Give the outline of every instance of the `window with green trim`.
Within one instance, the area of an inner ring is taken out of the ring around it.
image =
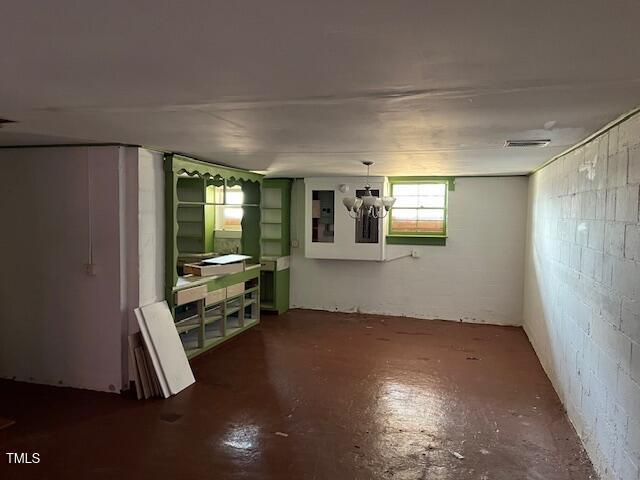
[[[244,201],[244,194],[240,185],[226,187],[226,191],[221,188],[216,190],[216,203],[220,204],[216,206],[215,220],[216,226],[216,231],[231,231],[242,232],[241,224],[243,216],[243,210],[242,205]]]
[[[390,212],[389,225],[389,235],[396,236],[411,236],[426,237],[433,236],[444,237],[447,233],[447,217],[448,189],[449,181],[440,179],[426,180],[410,180],[395,181],[391,179],[391,195],[397,199]]]

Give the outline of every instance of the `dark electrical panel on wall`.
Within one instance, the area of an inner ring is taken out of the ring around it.
[[[355,243],[378,243],[379,239],[378,236],[380,219],[376,218],[365,213],[363,213],[362,217],[358,218],[355,223]],[[356,197],[361,198],[365,193],[365,189],[360,190],[356,190]],[[379,190],[371,190],[372,196],[379,197]]]

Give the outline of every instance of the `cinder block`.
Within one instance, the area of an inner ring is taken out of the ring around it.
[[[617,328],[602,317],[594,317],[592,327],[591,336],[605,354],[603,361],[611,361],[618,364],[623,371],[628,373],[630,369],[631,355],[631,342],[629,338],[621,333]]]
[[[598,137],[598,152],[597,161],[595,167],[595,177],[593,183],[593,189],[598,190],[606,188],[607,165],[608,161],[608,135],[604,135]]]
[[[583,246],[587,246],[588,242],[589,232],[589,223],[586,221],[582,221],[577,224],[576,235],[576,244]]]
[[[640,183],[640,145],[636,145],[629,148],[628,171],[628,184],[636,184]]]
[[[622,258],[624,255],[624,246],[625,224],[620,222],[608,222],[605,224],[604,245],[604,251],[605,253],[613,256]]]
[[[582,196],[578,194],[574,194],[571,198],[572,201],[571,206],[571,212],[570,216],[572,219],[576,219],[581,218],[581,204]]]
[[[596,139],[577,150],[583,150],[581,162],[579,166],[578,185],[579,191],[584,192],[589,191],[594,189],[594,183],[596,175],[596,167],[598,159],[598,148],[597,139]]]
[[[581,265],[580,269],[581,273],[582,273],[590,278],[595,278],[595,273],[596,251],[589,248],[583,248],[581,258]]]
[[[596,219],[596,191],[586,191],[581,194],[581,219]]]
[[[618,461],[615,462],[617,475],[620,480],[638,480],[640,474],[636,456],[631,454],[625,448],[619,448],[618,450],[620,454]]]
[[[618,189],[616,193],[616,210],[615,214],[616,220],[625,222],[634,223],[638,222],[639,196],[640,186],[636,184],[637,185],[630,185]]]
[[[571,249],[571,254],[570,267],[575,270],[580,270],[581,260],[581,247],[578,245],[573,245]]]
[[[598,377],[605,385],[608,391],[615,392],[617,387],[618,371],[618,364],[612,359],[599,347],[598,350]],[[595,334],[591,335],[595,337]]]
[[[633,417],[629,419],[625,439],[625,446],[632,454],[636,456],[640,456],[640,421],[637,417]]]
[[[560,257],[559,261],[564,265],[570,266],[571,247],[571,243],[563,241],[561,242],[560,243]]]
[[[596,193],[596,220],[606,220],[606,190],[598,190]]]
[[[616,196],[616,189],[612,188],[607,190],[606,197],[606,207],[605,216],[606,220],[611,221],[615,220]]]
[[[631,353],[631,359],[629,372],[631,377],[636,383],[640,383],[640,344],[638,343],[632,342]]]
[[[613,270],[613,288],[621,294],[632,299],[636,299],[640,298],[640,263],[622,260],[618,260],[614,263]]]
[[[620,372],[618,377],[617,396],[621,407],[633,417],[637,421],[640,410],[640,387],[626,372]]]
[[[628,419],[628,415],[619,403],[618,392],[614,389],[608,389],[606,397],[606,407],[601,419],[611,425],[623,440],[627,432]]]
[[[618,152],[619,128],[618,124],[608,131],[608,156],[610,157]]]
[[[640,225],[626,225],[625,231],[624,254],[625,258],[636,261],[640,260]]]
[[[619,125],[619,149],[630,147],[640,144],[640,115],[636,115]]]
[[[613,325],[617,328],[620,328],[621,322],[622,300],[624,298],[611,291],[606,292],[608,293],[597,296],[600,300],[598,312],[607,322]],[[595,295],[596,291],[593,292]]]
[[[621,331],[631,339],[634,343],[640,344],[640,314],[633,310],[638,308],[639,301],[635,301],[624,299],[622,303],[621,314]]]
[[[603,272],[604,274],[603,265],[603,261],[604,255],[600,252],[596,252],[595,257],[594,274],[594,278],[596,282],[601,283],[603,280]]]
[[[616,430],[611,424],[605,421],[597,422],[595,435],[597,439],[598,445],[603,454],[607,460],[608,464],[614,463],[612,461],[615,455],[616,446],[617,442],[616,437]]]
[[[628,151],[626,148],[619,151],[615,154],[609,157],[608,161],[607,180],[607,188],[617,187],[621,187],[627,184]]]
[[[571,210],[572,196],[568,195],[565,195],[561,197],[561,206],[560,217],[564,219],[569,218],[571,214]],[[605,202],[606,200],[606,195],[605,197]]]
[[[589,226],[588,247],[600,252],[604,252],[604,237],[605,225],[603,221],[592,221]]]
[[[602,282],[603,286],[608,288],[612,288],[613,284],[613,267],[617,257],[605,253],[603,257],[603,267]]]

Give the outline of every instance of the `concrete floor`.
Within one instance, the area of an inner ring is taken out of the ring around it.
[[[282,316],[264,316],[262,324],[223,346],[193,361],[197,384],[169,400],[138,401],[122,396],[1,381],[0,415],[15,420],[16,424],[0,431],[0,452],[39,452],[41,460],[38,465],[7,465],[5,454],[0,461],[0,478],[183,479],[452,479],[595,479],[590,463],[522,329],[380,316],[353,315],[297,310]]]

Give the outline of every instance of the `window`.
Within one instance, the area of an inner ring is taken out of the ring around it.
[[[216,231],[226,231],[241,232],[241,223],[243,216],[243,209],[241,206],[243,203],[244,195],[240,186],[226,187],[226,202],[223,189],[216,189],[216,194],[215,203],[224,203],[224,205],[217,205],[215,219],[216,227]]]
[[[396,198],[396,202],[389,215],[389,230],[388,243],[403,243],[407,244],[420,243],[445,244],[444,240],[447,235],[447,215],[448,191],[452,185],[453,179],[443,178],[407,177],[400,179],[391,177],[390,181],[391,185],[391,195]],[[421,239],[437,239],[434,241],[418,241]]]

